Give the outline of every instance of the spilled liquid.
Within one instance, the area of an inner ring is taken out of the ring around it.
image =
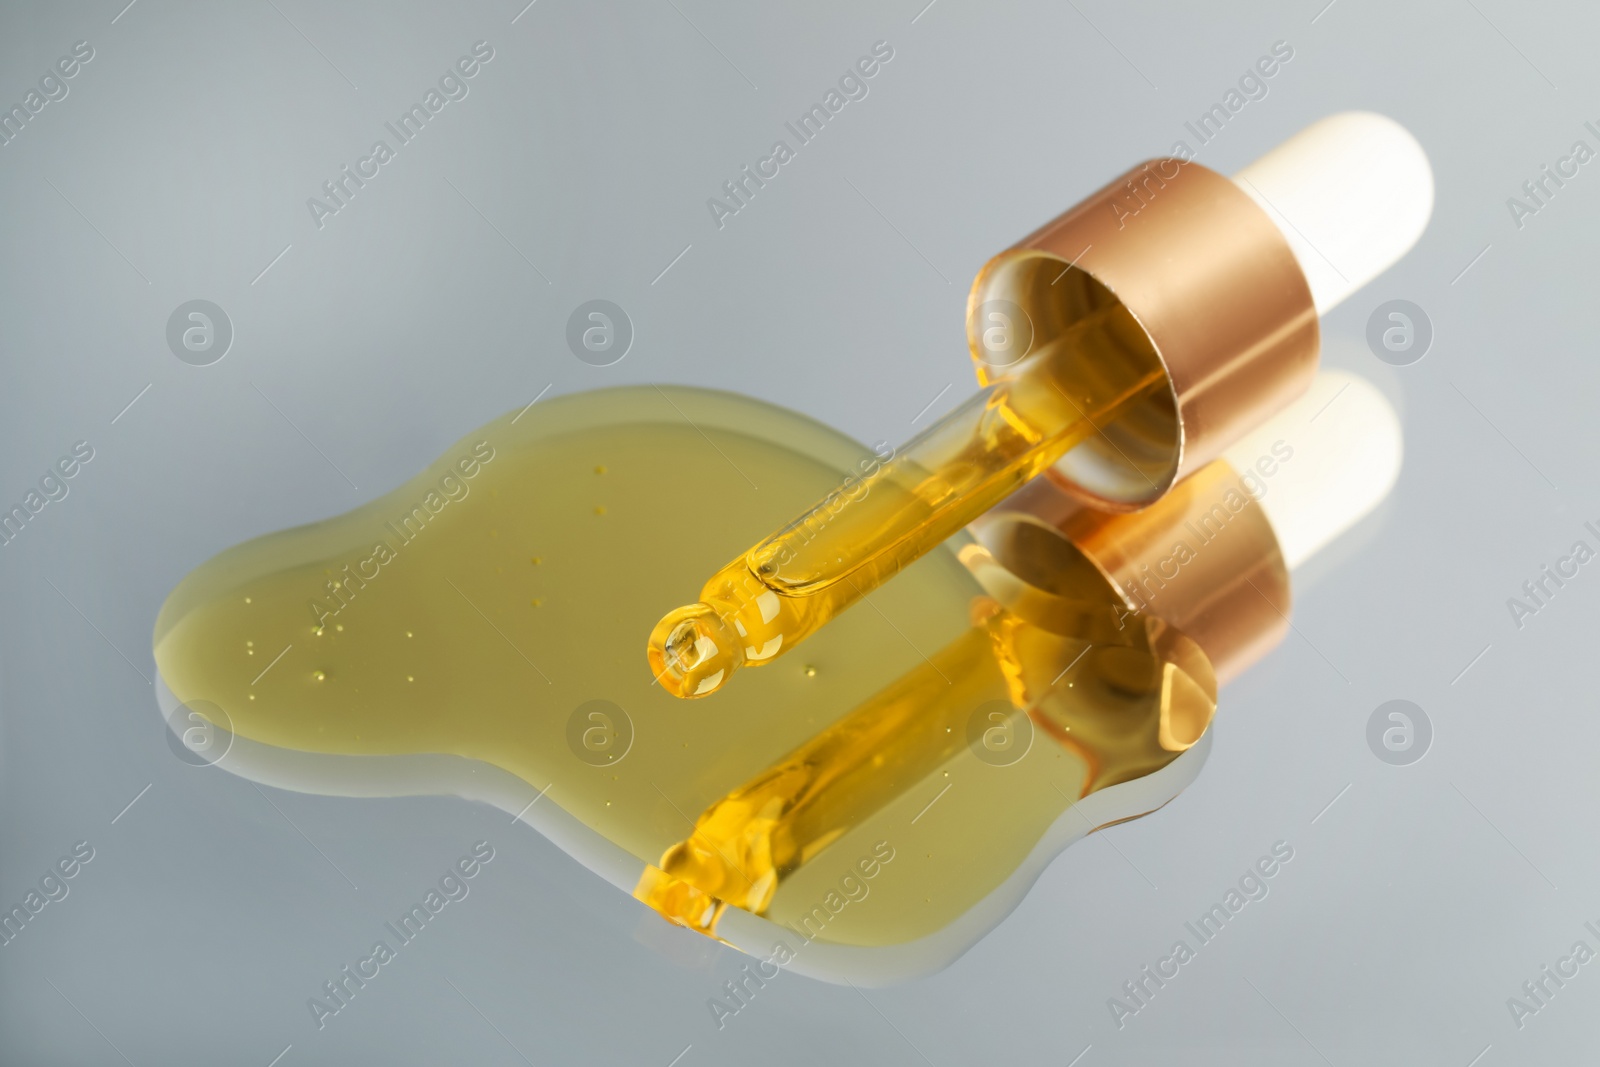
[[[452,753],[507,769],[648,867],[694,838],[698,818],[801,753],[824,777],[764,810],[792,846],[763,870],[736,859],[738,879],[769,883],[747,906],[783,923],[806,916],[882,841],[892,850],[866,901],[833,916],[821,938],[851,945],[891,945],[939,931],[1007,878],[1050,824],[1089,788],[1175,757],[1211,716],[1204,667],[1177,635],[1112,638],[1101,611],[1000,605],[966,566],[984,553],[964,537],[932,552],[811,638],[804,650],[712,700],[685,704],[655,686],[638,653],[639,639],[685,586],[778,525],[798,501],[820,497],[871,453],[814,422],[752,400],[692,389],[623,388],[554,399],[482,426],[409,483],[346,514],[237,545],[197,568],[172,592],[157,621],[154,653],[164,681],[181,702],[217,704],[238,736],[296,751],[361,755]],[[967,739],[970,720],[1022,705],[1041,726],[1023,758],[1007,767],[984,761]]]

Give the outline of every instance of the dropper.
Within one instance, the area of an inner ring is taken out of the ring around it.
[[[1186,157],[1142,163],[983,267],[968,298],[967,330],[981,390],[904,445],[868,460],[834,492],[711,576],[696,603],[668,612],[651,632],[648,653],[652,671],[667,691],[688,699],[715,693],[742,666],[770,662],[1041,473],[1095,508],[1121,512],[1145,507],[1306,390],[1317,367],[1319,317],[1398,260],[1419,238],[1432,208],[1432,173],[1418,142],[1396,122],[1372,113],[1348,112],[1317,121],[1228,180]]]

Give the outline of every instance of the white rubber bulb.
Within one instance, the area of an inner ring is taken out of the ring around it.
[[[1241,474],[1254,470],[1260,503],[1277,536],[1287,566],[1293,570],[1377,507],[1397,482],[1404,452],[1399,417],[1382,393],[1366,380],[1342,371],[1321,371],[1306,394],[1229,448],[1222,456]]]
[[[1232,179],[1265,209],[1287,239],[1308,280],[1318,315],[1325,313],[1397,261],[1417,242],[1431,215],[1434,196],[1433,174],[1421,145],[1406,129],[1388,117],[1369,112],[1345,112],[1326,117],[1300,131],[1240,171]]]

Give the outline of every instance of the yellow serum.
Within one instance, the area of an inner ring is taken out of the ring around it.
[[[170,594],[153,628],[154,655],[163,680],[181,703],[221,708],[241,738],[300,752],[365,756],[447,752],[509,770],[575,818],[637,859],[640,871],[692,830],[692,816],[924,660],[918,649],[938,650],[969,629],[969,602],[982,591],[952,551],[937,550],[915,565],[914,580],[874,597],[876,606],[811,642],[806,660],[766,673],[727,702],[692,708],[662,690],[638,655],[639,637],[682,588],[783,521],[797,500],[819,497],[872,452],[813,420],[760,402],[709,390],[643,387],[607,390],[545,400],[490,422],[453,445],[414,479],[355,509],[236,545],[196,567]],[[614,738],[583,709],[596,700],[613,706],[611,727],[632,736],[614,763],[575,753],[569,737]],[[685,495],[684,473],[692,471],[703,493]]]
[[[812,637],[805,659],[756,674],[715,701],[689,707],[663,690],[637,659],[637,633],[685,581],[777,524],[796,498],[821,495],[873,453],[808,419],[751,400],[697,389],[617,389],[551,400],[475,430],[416,478],[354,511],[240,544],[198,567],[171,593],[158,619],[153,646],[163,680],[181,702],[222,708],[239,737],[296,751],[364,756],[446,752],[502,767],[635,858],[648,879],[667,866],[685,906],[667,913],[689,918],[696,895],[798,923],[837,885],[839,873],[886,839],[897,852],[874,881],[871,902],[835,917],[825,937],[848,944],[894,944],[941,929],[1004,878],[1081,792],[1172,757],[1160,744],[1161,678],[1187,678],[1161,646],[1116,645],[1109,633],[1059,680],[1096,631],[1073,611],[1052,613],[981,578],[983,550],[962,535],[910,565],[905,577]],[[988,732],[1016,727],[1019,706],[1038,728],[1024,758],[1005,767],[978,760],[968,739],[974,715]],[[573,721],[602,739],[625,729],[629,744],[612,763],[573,749]],[[694,857],[683,843],[711,838],[726,851],[700,875],[665,856]],[[1102,731],[1128,739],[1139,759],[1108,755]],[[707,494],[686,503],[679,478],[692,469]],[[623,721],[589,720],[595,700]]]

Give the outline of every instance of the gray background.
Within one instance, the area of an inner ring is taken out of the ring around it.
[[[1590,164],[1519,230],[1505,201],[1600,119],[1592,57],[1600,13],[1578,3],[1336,1],[1185,4],[908,2],[769,6],[699,1],[273,4],[10,5],[0,16],[0,100],[11,104],[81,38],[97,55],[0,156],[0,497],[9,507],[79,438],[97,456],[0,557],[0,901],[9,908],[74,841],[89,839],[97,856],[0,957],[0,1059],[8,1064],[639,1063],[1129,1064],[1558,1063],[1593,1052],[1600,964],[1589,965],[1519,1031],[1504,1002],[1600,919],[1592,667],[1599,579],[1590,565],[1519,631],[1504,602],[1600,518],[1594,442],[1593,257],[1600,163]],[[1437,212],[1414,253],[1326,320],[1327,360],[1372,376],[1402,409],[1409,454],[1393,499],[1298,583],[1297,633],[1227,692],[1201,779],[1163,812],[1073,846],[1004,925],[943,974],[864,994],[785,975],[719,1033],[704,1005],[744,957],[672,930],[502,813],[450,799],[344,800],[275,792],[173,758],[148,683],[154,612],[178,578],[215,551],[262,532],[337,513],[399,484],[472,427],[533,397],[628,382],[712,384],[792,406],[864,440],[903,439],[932,397],[941,411],[973,387],[961,329],[966,284],[985,259],[1136,160],[1163,152],[1278,39],[1296,55],[1198,158],[1229,172],[1324,113],[1362,107],[1389,113],[1418,134],[1437,173]],[[499,851],[466,902],[319,1033],[304,1000],[477,838]],[[469,90],[319,232],[304,203],[479,38],[496,50]],[[880,38],[896,51],[870,88],[720,232],[703,203]],[[1297,853],[1257,902],[1119,1032],[1105,1003],[1280,838]],[[1420,364],[1390,369],[1364,349],[1366,317],[1391,297],[1426,308],[1437,338]],[[567,315],[597,296],[624,306],[638,334],[625,361],[594,369],[566,350]],[[237,334],[226,359],[196,369],[167,350],[167,316],[195,297],[226,308]],[[1436,730],[1425,760],[1393,768],[1367,749],[1367,717],[1395,697],[1418,702]]]

